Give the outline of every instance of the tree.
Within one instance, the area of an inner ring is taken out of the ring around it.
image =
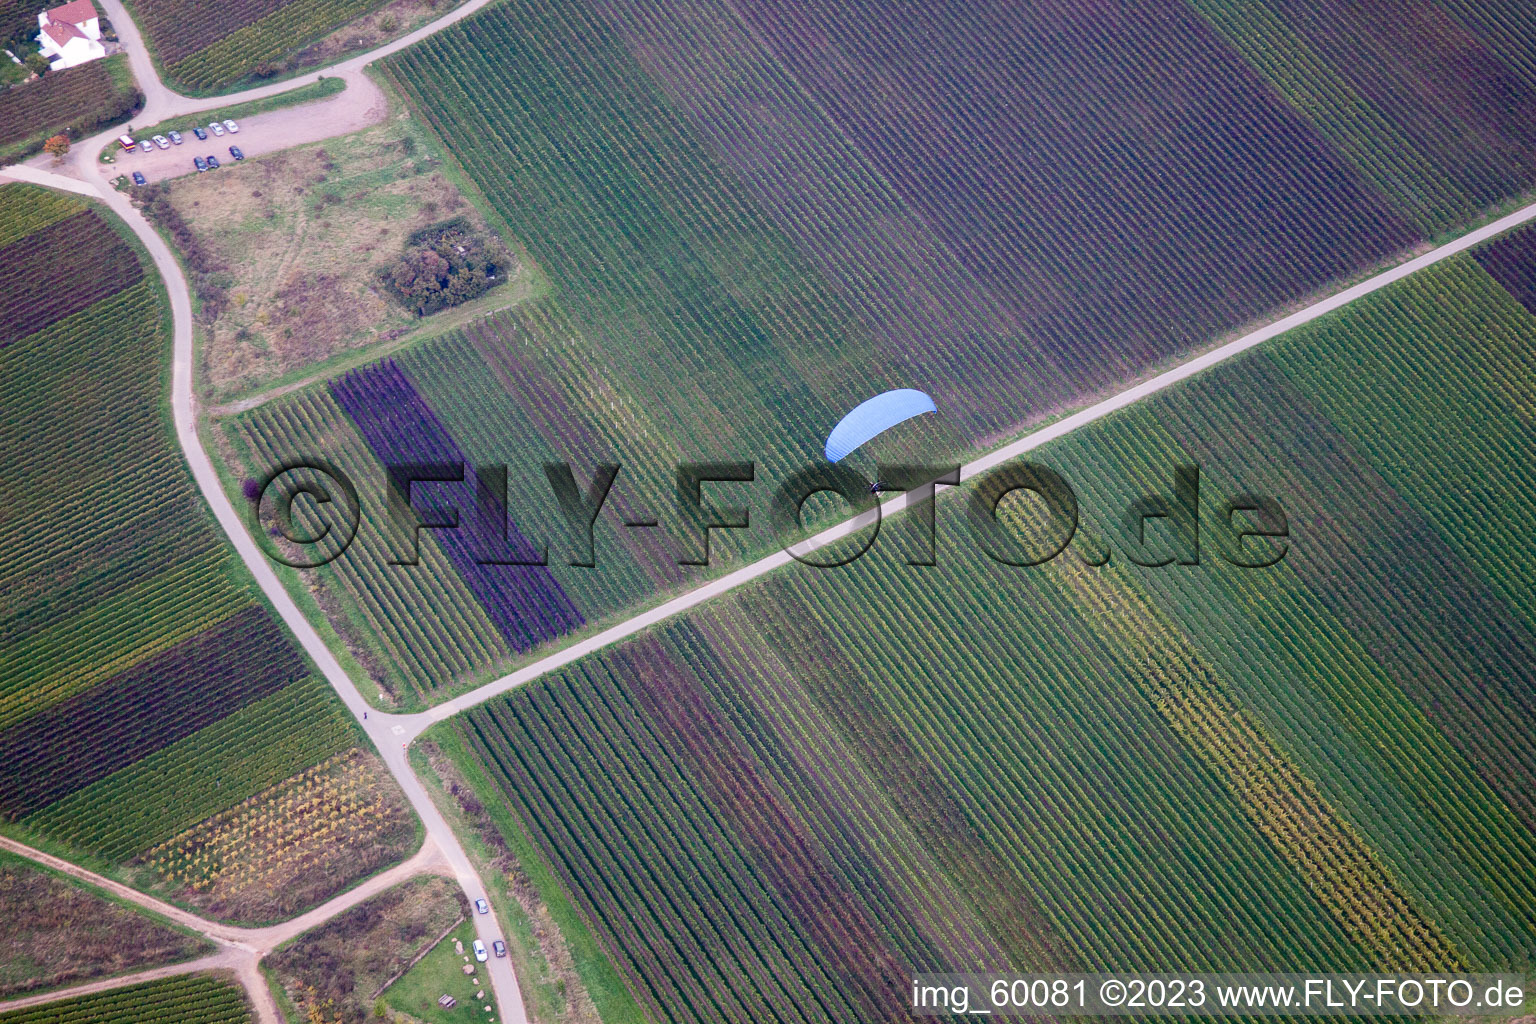
[[[472,299],[505,280],[515,265],[504,245],[494,236],[477,232],[461,217],[451,221],[429,227],[414,233],[408,238],[405,249],[395,263],[379,270],[379,279],[405,306],[421,317]]]
[[[50,64],[48,60],[39,53],[31,53],[24,60],[25,66],[34,73],[40,76],[44,74],[50,70]]]
[[[69,152],[71,144],[67,135],[57,134],[46,140],[43,146],[43,151],[53,156],[58,160],[62,160]]]

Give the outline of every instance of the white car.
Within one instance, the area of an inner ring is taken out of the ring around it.
[[[232,134],[237,134],[240,130],[238,125],[233,119],[227,119],[223,121],[223,127]]]
[[[483,941],[476,939],[473,943],[473,949],[477,961],[485,963],[488,959],[488,953]]]
[[[225,134],[225,130],[219,122],[209,122],[208,129],[217,137],[221,137]]]
[[[476,911],[481,914],[489,914],[489,907],[487,901],[483,898],[477,898],[474,903]]]
[[[152,137],[153,144],[162,150],[169,149],[171,145],[170,141],[165,136],[157,134]]]

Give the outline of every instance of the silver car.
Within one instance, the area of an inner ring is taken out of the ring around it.
[[[155,146],[162,150],[170,149],[171,143],[165,136],[157,134],[152,139]]]
[[[233,119],[225,119],[223,122],[223,127],[232,134],[237,134],[240,130],[238,125]]]
[[[209,123],[208,128],[216,137],[222,137],[225,133],[224,129],[220,123],[216,121]]]

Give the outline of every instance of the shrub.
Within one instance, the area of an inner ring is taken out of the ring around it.
[[[145,216],[170,236],[181,254],[184,264],[191,271],[194,285],[201,302],[198,315],[206,322],[213,322],[228,305],[226,266],[204,247],[171,201],[165,182],[157,182],[138,189],[138,199]]]
[[[500,241],[488,233],[476,231],[461,217],[427,227],[409,236],[400,257],[391,265],[379,270],[379,280],[391,294],[419,316],[425,316],[476,298],[508,277],[514,265],[511,255]]]

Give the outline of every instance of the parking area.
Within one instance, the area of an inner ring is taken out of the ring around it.
[[[229,153],[230,145],[238,146],[247,158],[329,138],[336,135],[360,130],[382,119],[387,105],[381,92],[364,78],[362,85],[350,81],[347,89],[335,95],[299,106],[270,111],[237,120],[240,132],[217,137],[207,127],[209,119],[188,117],[185,124],[175,126],[182,134],[183,144],[147,153],[118,151],[114,164],[102,165],[103,173],[114,177],[139,171],[149,183],[195,173],[194,157],[216,156],[224,169],[236,163]],[[195,123],[210,136],[205,140],[198,140],[191,131]],[[134,139],[149,138],[144,132],[134,132]]]

